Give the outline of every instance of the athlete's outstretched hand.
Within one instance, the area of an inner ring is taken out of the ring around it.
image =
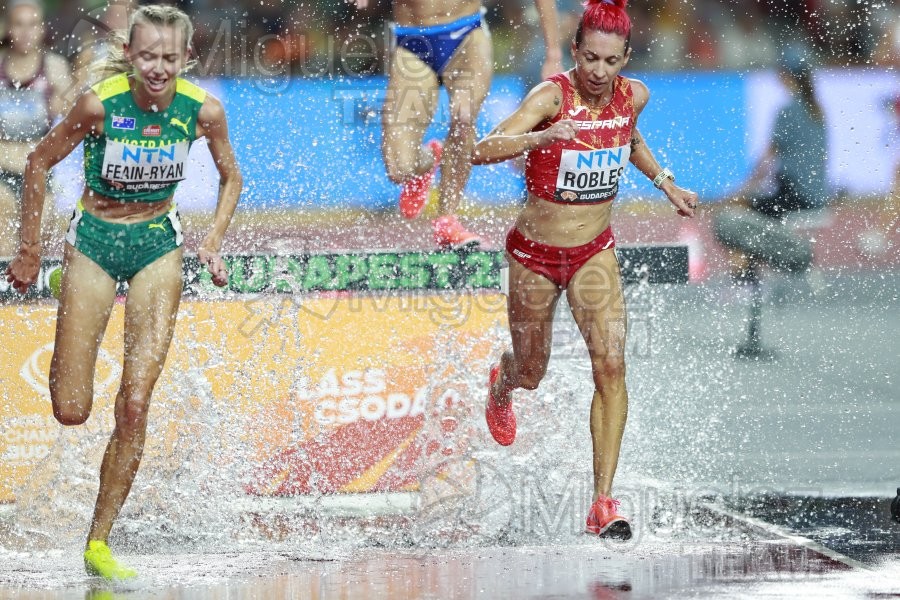
[[[198,258],[201,265],[205,266],[212,276],[212,282],[219,287],[224,287],[228,282],[228,272],[225,263],[218,252],[214,252],[200,248],[198,252]]]
[[[576,122],[570,118],[558,121],[548,128],[542,131],[538,137],[537,146],[542,148],[550,145],[557,141],[564,140],[571,140],[575,138],[579,130]]]
[[[22,294],[26,293],[29,287],[36,282],[40,269],[40,253],[23,249],[20,249],[6,270],[6,276],[7,282],[11,284],[14,289]]]

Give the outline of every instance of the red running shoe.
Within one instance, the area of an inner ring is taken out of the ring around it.
[[[466,248],[473,249],[481,244],[481,240],[479,236],[467,230],[460,224],[455,215],[445,215],[435,219],[433,223],[434,239],[436,244],[443,249],[462,249]]]
[[[488,400],[486,405],[485,416],[489,431],[497,443],[504,446],[509,446],[514,442],[516,434],[516,419],[512,409],[512,401],[503,406],[496,404],[491,389],[499,374],[499,364],[493,366],[490,371],[489,378]]]
[[[586,521],[586,532],[600,536],[598,537],[627,540],[632,537],[630,525],[626,519],[617,513],[620,501],[601,495],[592,505]]]
[[[427,172],[409,179],[403,183],[399,200],[399,211],[406,219],[413,219],[420,215],[428,199],[428,195],[435,175],[441,160],[443,147],[439,140],[431,140],[426,145],[431,149],[434,156],[433,168]]]

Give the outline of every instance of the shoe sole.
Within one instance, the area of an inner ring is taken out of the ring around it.
[[[86,560],[85,561],[85,571],[89,576],[98,577],[110,582],[119,582],[131,580],[137,578],[137,572],[132,570],[118,575],[105,575],[98,570],[93,564]]]
[[[615,520],[599,531],[586,530],[587,533],[596,535],[601,538],[608,539],[614,539],[626,541],[632,538],[632,533],[629,522],[623,520]]]

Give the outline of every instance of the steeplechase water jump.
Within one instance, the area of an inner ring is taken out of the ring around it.
[[[621,595],[819,595],[836,588],[855,593],[895,594],[896,551],[890,500],[899,482],[889,443],[857,456],[852,447],[863,434],[890,440],[892,370],[890,305],[897,261],[872,253],[873,279],[860,271],[846,284],[841,240],[861,233],[830,196],[828,163],[829,71],[817,68],[814,50],[795,43],[770,63],[783,78],[734,74],[675,77],[631,70],[646,57],[648,10],[619,0],[596,0],[570,7],[544,0],[515,7],[411,1],[254,8],[240,27],[268,26],[278,34],[260,37],[257,73],[236,78],[218,44],[233,32],[189,6],[106,4],[90,15],[93,43],[71,72],[34,37],[49,12],[35,0],[16,0],[6,9],[10,43],[2,45],[3,95],[2,173],[19,168],[4,204],[2,427],[0,431],[0,591],[11,598],[116,597],[617,597]],[[363,65],[358,73],[297,78],[275,69],[313,58],[321,19],[347,38],[340,64]],[[741,132],[767,130],[729,107],[754,98],[758,87],[785,101],[767,104],[772,142],[745,156]],[[850,287],[857,311],[823,329],[824,315],[843,308]],[[783,213],[816,214],[816,229],[790,228]],[[882,350],[868,359],[852,331],[876,324],[865,343]],[[782,186],[765,196],[764,166]],[[844,392],[854,381],[866,404]],[[890,75],[870,89],[892,89]],[[385,20],[384,39],[370,25]]]

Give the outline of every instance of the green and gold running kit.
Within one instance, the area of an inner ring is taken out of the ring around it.
[[[166,200],[173,195],[179,182],[184,179],[190,146],[196,138],[197,117],[207,94],[203,89],[183,79],[177,79],[175,96],[167,108],[158,112],[142,110],[134,101],[128,74],[119,74],[102,81],[91,88],[103,104],[105,115],[102,135],[88,134],[84,141],[84,169],[86,186],[99,194],[124,202],[153,202]],[[117,281],[127,281],[143,268],[182,244],[181,227],[174,204],[168,213],[149,221],[125,225],[102,220],[83,210],[83,205],[79,202],[66,235],[66,241],[95,262]]]

